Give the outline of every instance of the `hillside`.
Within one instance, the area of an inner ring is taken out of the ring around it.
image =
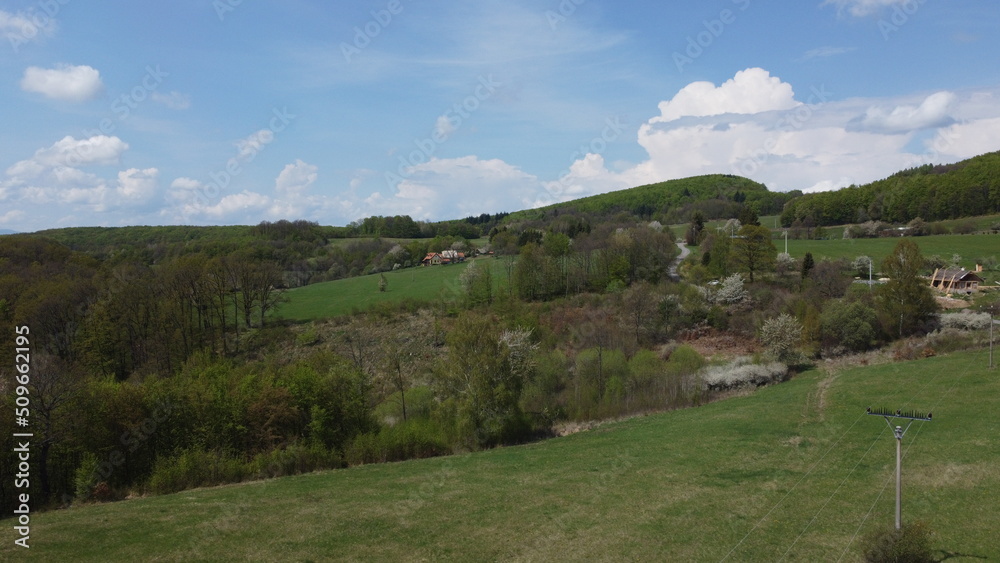
[[[503,560],[816,561],[859,561],[858,542],[873,526],[892,523],[895,443],[883,419],[863,414],[868,405],[934,411],[933,423],[915,423],[904,439],[903,521],[925,520],[932,526],[937,557],[981,560],[1000,557],[994,533],[1000,524],[995,507],[1000,503],[1000,451],[987,436],[1000,380],[985,368],[986,352],[973,352],[836,372],[809,372],[785,384],[697,408],[634,419],[543,442],[444,458],[374,465],[39,514],[32,518],[32,549],[16,551],[18,560],[106,561],[111,560],[241,560],[274,557],[289,560]],[[4,525],[0,559],[13,559],[13,529]]]
[[[435,301],[457,301],[464,293],[459,280],[461,274],[470,263],[424,268],[412,268],[383,273],[388,284],[385,292],[377,291],[380,274],[369,275],[313,284],[286,292],[287,302],[279,306],[275,314],[277,318],[298,322],[335,317],[357,311],[366,310],[381,304],[398,304],[409,301],[414,303],[429,304]]]
[[[739,176],[716,174],[673,180],[606,193],[511,214],[508,220],[512,221],[538,218],[572,211],[605,215],[624,212],[642,217],[662,215],[665,222],[685,221],[693,209],[702,209],[709,218],[721,217],[731,210],[731,203],[757,204],[759,214],[779,213],[785,203],[802,192],[770,192],[764,185]]]
[[[782,224],[787,227],[798,221],[811,220],[818,225],[835,225],[876,220],[893,223],[905,223],[919,217],[925,221],[931,221],[992,214],[1000,212],[1000,152],[992,152],[950,165],[928,165],[901,171],[887,178],[861,186],[853,186],[835,191],[807,194],[788,203],[782,213]]]

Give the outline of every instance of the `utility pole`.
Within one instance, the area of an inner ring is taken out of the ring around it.
[[[993,336],[994,332],[994,324],[1000,323],[998,320],[994,320],[993,315],[992,308],[991,311],[990,334],[990,342],[989,365],[989,369],[994,369],[993,356],[993,344],[994,340]]]
[[[902,439],[906,432],[914,421],[931,421],[932,414],[928,413],[924,416],[913,411],[904,413],[898,409],[894,412],[884,409],[873,410],[870,406],[865,413],[869,415],[882,416],[885,420],[891,431],[892,430],[897,441],[896,456],[896,492],[895,515],[895,529],[900,530],[902,525],[901,512],[901,492],[902,488],[901,477],[902,476],[901,465],[902,458],[901,451],[901,445]],[[889,421],[890,418],[906,419],[910,421],[905,428],[898,425],[894,427]]]
[[[788,254],[788,252],[787,237],[788,231],[787,230],[783,231],[785,246],[785,254]]]

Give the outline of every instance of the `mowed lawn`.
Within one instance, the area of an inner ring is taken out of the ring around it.
[[[408,300],[427,302],[438,300],[456,300],[462,295],[460,274],[472,261],[461,264],[410,268],[384,273],[388,283],[386,292],[379,292],[379,274],[370,275],[314,284],[285,292],[287,301],[279,306],[275,313],[275,317],[296,321],[307,321],[344,315],[356,310],[364,310],[380,303],[398,303]],[[495,280],[500,272],[500,265],[490,258],[477,258],[483,265],[490,264]]]
[[[31,550],[15,549],[11,520],[3,526],[0,559],[31,561],[220,561],[251,560],[489,561],[494,560],[547,561],[637,560],[644,561],[859,561],[858,541],[873,525],[893,522],[895,442],[883,418],[863,414],[867,406],[933,411],[933,422],[915,422],[905,437],[903,520],[923,519],[933,528],[937,557],[961,562],[1000,558],[1000,425],[995,402],[1000,391],[1000,371],[986,370],[987,352],[973,352],[833,373],[812,371],[784,384],[697,408],[638,418],[539,443],[450,457],[362,467],[38,514],[32,519]]]

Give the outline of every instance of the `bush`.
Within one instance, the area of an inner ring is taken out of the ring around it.
[[[275,449],[257,456],[251,464],[253,474],[259,478],[272,478],[307,473],[324,469],[331,469],[343,467],[343,461],[336,451],[325,448],[322,444],[314,443],[307,446],[300,442],[296,442],[283,449]]]
[[[935,561],[931,554],[931,538],[932,532],[924,522],[917,522],[912,524],[904,524],[901,529],[886,526],[876,529],[865,538],[861,545],[864,558],[869,563],[927,563]]]
[[[377,432],[370,432],[357,436],[346,449],[345,456],[349,465],[357,465],[397,461],[438,456],[450,453],[451,449],[441,430],[432,420],[411,419],[403,423],[390,427],[385,427]]]
[[[939,316],[940,322],[942,328],[950,328],[962,330],[981,330],[989,328],[991,317],[988,313],[978,313],[968,310],[963,310],[956,313],[943,314]]]
[[[250,476],[251,472],[250,468],[240,460],[218,452],[211,452],[200,449],[188,449],[175,456],[163,457],[157,459],[148,483],[149,490],[157,494],[165,494],[198,487],[218,485],[228,483],[241,482]]]
[[[730,364],[722,366],[711,366],[701,372],[701,378],[706,388],[714,390],[721,390],[732,389],[751,385],[760,386],[780,381],[788,375],[788,366],[779,362],[774,362],[766,364],[752,364],[749,358],[743,357],[736,360]]]
[[[98,478],[98,458],[92,453],[88,452],[84,456],[80,466],[77,469],[74,476],[75,497],[76,501],[85,501],[90,499]]]

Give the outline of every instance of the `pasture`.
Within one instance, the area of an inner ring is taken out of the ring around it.
[[[883,418],[864,414],[868,406],[933,411],[933,422],[915,422],[904,438],[903,521],[926,520],[933,530],[937,557],[956,561],[1000,558],[996,533],[1000,525],[1000,450],[995,398],[1000,391],[1000,372],[987,370],[985,350],[861,368],[812,370],[788,382],[696,408],[636,418],[537,443],[449,457],[361,467],[50,512],[32,516],[31,550],[13,547],[12,524],[3,526],[0,559],[27,561],[353,560],[430,560],[859,561],[858,540],[876,524],[893,522],[895,442]]]

